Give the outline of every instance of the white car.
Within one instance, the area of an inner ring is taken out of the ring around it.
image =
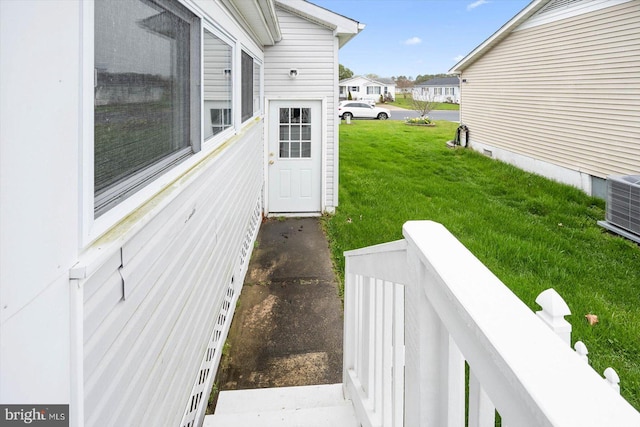
[[[390,116],[390,110],[383,108],[373,106],[364,101],[342,101],[338,107],[338,116],[343,119],[352,118],[366,118],[384,120],[388,119]]]

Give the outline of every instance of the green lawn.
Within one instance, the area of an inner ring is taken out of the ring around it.
[[[396,94],[396,98],[395,101],[390,103],[391,105],[395,105],[399,107],[408,109],[412,109],[412,104],[411,106],[412,98],[411,94]],[[459,110],[460,108],[459,104],[447,103],[436,103],[434,110]]]
[[[429,219],[442,223],[533,310],[540,310],[534,300],[541,291],[553,287],[563,296],[573,313],[568,319],[573,327],[572,341],[581,340],[587,345],[592,366],[600,373],[611,365],[621,377],[622,395],[640,410],[640,250],[637,245],[605,231],[595,223],[604,217],[604,201],[586,196],[580,191],[490,159],[470,150],[446,148],[445,142],[453,139],[456,123],[438,122],[435,128],[407,126],[397,121],[355,121],[350,125],[340,125],[340,204],[335,215],[324,219],[337,269],[344,277],[343,251],[400,239],[402,224],[409,220]],[[584,317],[588,312],[598,315],[599,323],[590,327]]]

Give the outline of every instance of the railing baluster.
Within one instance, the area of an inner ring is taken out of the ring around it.
[[[610,367],[605,369],[604,374],[605,379],[610,386],[619,394],[620,392],[620,379],[617,373],[613,368]]]
[[[447,333],[448,348],[447,355],[447,370],[448,372],[447,379],[448,399],[447,426],[452,427],[464,427],[465,421],[465,361],[463,356],[452,337]]]
[[[574,346],[574,348],[576,352],[585,363],[589,364],[588,355],[588,350],[585,344],[581,341],[577,341]]]
[[[373,305],[375,308],[373,319],[374,329],[374,357],[373,361],[374,365],[373,374],[374,374],[372,391],[371,396],[373,403],[373,407],[374,413],[378,419],[382,416],[383,406],[382,408],[383,378],[383,368],[384,338],[384,326],[383,322],[384,304],[384,293],[382,280],[378,279],[373,282],[373,296],[374,300]]]
[[[470,368],[469,373],[469,406],[468,423],[469,427],[495,427],[495,408],[473,371]]]
[[[401,285],[395,285],[393,290],[394,294],[393,303],[393,368],[393,411],[392,426],[397,427],[402,427],[404,419],[404,391],[405,371],[404,367],[405,363],[405,286]]]
[[[382,284],[383,305],[382,322],[383,332],[382,347],[382,375],[380,387],[381,387],[381,415],[382,425],[386,426],[390,426],[393,418],[393,390],[392,386],[393,382],[392,372],[394,348],[393,347],[393,305],[394,283],[386,282]]]

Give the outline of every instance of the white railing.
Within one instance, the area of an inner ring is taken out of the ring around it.
[[[566,344],[571,335],[563,318],[569,309],[550,292],[537,298],[544,311],[536,315],[440,224],[428,221],[407,222],[403,228],[404,240],[363,249],[346,252],[345,295],[344,378],[346,395],[352,400],[362,426],[464,426],[494,426],[496,410],[502,417],[502,426],[640,426],[640,414],[615,391],[618,379],[614,371],[605,371],[606,381],[586,363],[586,348],[578,344],[575,352]],[[465,379],[465,361],[469,367],[469,377]]]

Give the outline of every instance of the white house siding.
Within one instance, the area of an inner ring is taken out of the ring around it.
[[[0,202],[0,402],[4,404],[50,403],[65,404],[69,402],[69,290],[68,269],[77,259],[79,235],[77,219],[79,186],[77,180],[79,172],[78,149],[80,118],[78,111],[80,67],[78,53],[81,48],[79,34],[80,2],[52,2],[46,1],[0,1]],[[55,40],[51,37],[32,37],[36,34],[55,34]],[[42,63],[47,63],[47,72],[42,72]]]
[[[460,97],[460,91],[459,87],[449,86],[428,87],[422,86],[413,88],[412,95],[413,99],[424,101],[441,102],[446,102],[459,103]]]
[[[242,269],[244,240],[255,238],[255,216],[260,213],[259,207],[262,184],[262,121],[223,151],[213,155],[184,181],[174,198],[153,220],[110,255],[91,277],[79,283],[84,291],[84,371],[85,417],[87,426],[160,425],[179,425],[192,386],[230,284],[235,283],[235,291],[239,293],[244,273]],[[215,369],[207,374],[215,376]],[[223,338],[217,350],[222,348]]]
[[[268,99],[280,98],[285,99],[297,98],[302,99],[326,99],[326,109],[324,113],[327,125],[327,132],[323,135],[325,148],[324,169],[325,194],[323,194],[325,209],[331,210],[338,204],[337,173],[338,150],[337,107],[337,82],[338,68],[337,59],[338,41],[331,30],[306,20],[280,8],[277,9],[283,40],[274,46],[265,47],[264,75],[265,79],[264,96]],[[290,79],[289,69],[298,69],[297,79]]]
[[[638,173],[640,169],[640,25],[640,2],[633,1],[597,11],[514,32],[463,71],[461,78],[462,99],[461,120],[470,128],[470,142],[477,147],[491,147],[567,170],[602,178],[610,174]]]
[[[229,314],[229,292],[237,294],[260,219],[263,178],[263,151],[264,123],[261,117],[250,120],[229,139],[205,143],[202,150],[171,170],[172,179],[153,181],[154,190],[98,237],[84,240],[85,187],[93,197],[93,188],[84,181],[83,168],[93,157],[82,158],[93,134],[93,53],[92,49],[93,19],[90,2],[0,1],[0,183],[0,404],[71,404],[71,426],[179,426],[200,376],[201,361],[211,355],[213,337],[221,348],[230,319],[221,327],[220,314]],[[201,8],[242,47],[261,58],[262,50],[217,2],[202,1]],[[216,367],[206,377],[209,387]],[[34,33],[53,36],[33,38]],[[197,398],[206,404],[207,394]],[[82,93],[88,81],[89,94]]]

